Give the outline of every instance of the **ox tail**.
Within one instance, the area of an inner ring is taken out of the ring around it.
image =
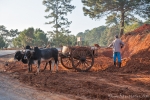
[[[58,57],[56,57],[55,60],[56,67],[56,71],[58,71],[58,66],[59,62],[58,61]]]

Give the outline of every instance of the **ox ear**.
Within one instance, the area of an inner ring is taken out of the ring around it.
[[[22,52],[20,51],[16,51],[15,54],[20,53]]]
[[[25,50],[23,49],[22,48],[21,52],[25,53]]]
[[[34,50],[30,50],[30,53],[34,53],[35,51]]]
[[[21,52],[19,50],[14,53]]]
[[[25,52],[21,51],[20,50],[21,54],[25,54],[23,53]]]

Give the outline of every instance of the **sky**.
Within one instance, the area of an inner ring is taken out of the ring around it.
[[[43,0],[0,0],[0,25],[4,25],[8,30],[13,29],[19,29],[17,30],[22,31],[25,29],[30,28],[28,27],[38,28],[42,29],[44,32],[51,31],[53,30],[51,26],[44,23],[50,21],[50,20],[43,17],[49,14],[45,12],[46,6],[45,7],[42,3]],[[90,30],[94,28],[98,27],[102,25],[105,25],[105,18],[102,18],[98,20],[93,20],[88,16],[84,16],[83,10],[82,9],[83,5],[81,1],[82,0],[74,0],[70,3],[75,6],[77,7],[72,11],[71,15],[69,12],[67,16],[66,16],[70,22],[71,20],[72,22],[72,23],[69,28],[69,30],[72,32],[70,33],[75,35],[80,32],[83,32],[88,29]]]

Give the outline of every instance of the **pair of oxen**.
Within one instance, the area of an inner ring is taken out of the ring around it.
[[[37,72],[38,74],[40,70],[40,66],[41,62],[46,62],[44,69],[45,70],[48,63],[49,63],[50,69],[52,72],[55,64],[56,64],[56,69],[58,72],[58,50],[55,48],[41,48],[39,49],[38,47],[34,47],[34,49],[31,49],[30,46],[26,46],[25,49],[25,51],[17,51],[15,54],[14,59],[19,60],[17,61],[21,61],[25,64],[28,64],[28,71],[31,72],[32,70],[32,64],[37,64]],[[52,70],[51,68],[52,66]]]

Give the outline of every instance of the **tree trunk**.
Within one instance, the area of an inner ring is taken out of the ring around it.
[[[56,46],[60,45],[59,44],[58,39],[58,26],[57,28],[58,22],[58,18],[57,16],[56,18]],[[56,15],[58,16],[58,0],[56,0],[57,4],[56,2]]]
[[[121,21],[120,25],[121,23],[120,28],[120,37],[123,35],[124,31],[124,12],[122,10],[121,15]]]

